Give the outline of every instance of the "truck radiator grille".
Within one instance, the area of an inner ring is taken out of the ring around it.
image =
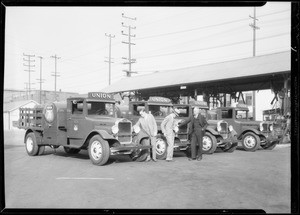
[[[119,122],[118,125],[119,130],[118,135],[118,139],[120,142],[121,143],[131,143],[132,141],[132,132],[131,128],[132,128],[131,122]]]
[[[183,125],[185,126],[180,127],[177,133],[177,137],[181,140],[187,140],[188,138],[188,127],[187,125]]]
[[[220,133],[223,138],[226,139],[228,136],[228,123],[226,122],[222,122],[221,124],[220,122],[221,129]]]

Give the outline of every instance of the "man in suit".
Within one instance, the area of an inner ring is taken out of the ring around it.
[[[151,113],[146,113],[144,108],[142,108],[139,112],[141,116],[141,117],[138,121],[134,126],[138,126],[149,136],[151,147],[152,145],[152,159],[155,163],[157,161],[156,156],[156,143],[157,129],[157,125],[155,119]],[[150,153],[150,148],[149,150],[149,154],[146,161],[150,161],[151,160]]]
[[[175,136],[175,132],[174,130],[176,126],[176,122],[175,122],[174,118],[179,116],[180,111],[176,108],[175,108],[172,113],[165,117],[162,123],[161,124],[161,129],[165,137],[166,137],[168,146],[167,147],[167,156],[166,161],[169,162],[173,161],[174,140]]]
[[[203,137],[208,124],[204,116],[200,113],[200,109],[196,106],[193,111],[193,115],[179,125],[179,127],[181,127],[186,124],[190,123],[189,130],[188,132],[191,137],[191,158],[189,158],[190,162],[191,160],[195,160],[197,159],[198,161],[202,160]],[[199,147],[198,152],[197,154],[196,148],[197,144]]]

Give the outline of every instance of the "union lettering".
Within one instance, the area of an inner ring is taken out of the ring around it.
[[[107,99],[111,100],[112,99],[113,99],[112,95],[110,94],[98,92],[91,92],[93,93],[89,93],[89,97],[92,98]]]

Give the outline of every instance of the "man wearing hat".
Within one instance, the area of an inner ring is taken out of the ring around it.
[[[190,123],[189,130],[189,132],[188,132],[191,137],[191,158],[189,158],[190,162],[192,160],[196,160],[196,157],[198,161],[202,160],[202,152],[203,142],[203,138],[206,128],[208,124],[205,118],[200,112],[200,111],[199,107],[195,107],[193,111],[193,115],[189,117],[189,118],[179,125],[179,127],[181,127],[186,124]],[[199,146],[198,153],[197,153],[196,148],[198,144]],[[196,153],[197,154],[197,158],[196,155]]]
[[[173,161],[173,153],[174,143],[175,133],[174,129],[176,128],[176,123],[174,119],[176,117],[178,117],[180,112],[179,109],[175,108],[175,110],[174,108],[171,114],[170,114],[166,117],[165,118],[161,124],[161,129],[165,137],[166,137],[168,146],[167,147],[167,156],[166,161],[170,162]]]

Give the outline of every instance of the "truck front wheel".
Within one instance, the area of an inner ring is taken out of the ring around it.
[[[216,137],[211,134],[207,132],[206,132],[204,136],[203,137],[203,145],[202,150],[204,154],[210,154],[214,153],[217,147],[217,141]]]
[[[110,150],[109,145],[107,141],[102,139],[100,135],[96,135],[92,137],[89,142],[88,153],[89,153],[89,157],[92,163],[99,166],[103,165],[108,161],[110,154]]]
[[[156,155],[157,159],[162,160],[166,159],[167,155],[167,144],[166,140],[162,135],[158,135],[156,139]]]
[[[248,132],[243,135],[242,145],[243,147],[246,151],[251,151],[253,152],[257,150],[259,148],[260,144],[260,140],[259,136],[251,132]]]
[[[31,132],[27,134],[25,140],[25,144],[26,150],[28,154],[28,155],[33,156],[37,155],[39,151],[39,148],[36,141],[36,137],[34,133],[32,132]]]

